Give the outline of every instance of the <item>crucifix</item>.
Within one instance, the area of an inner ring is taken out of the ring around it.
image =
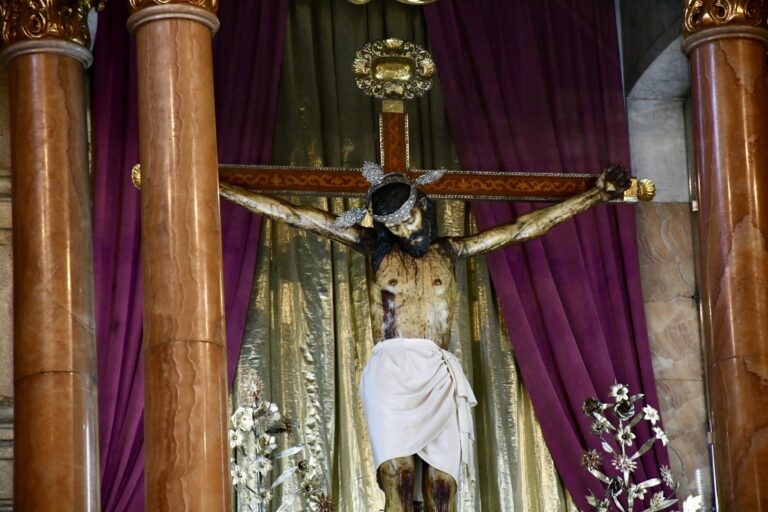
[[[384,102],[380,118],[380,164],[368,162],[360,169],[278,167],[274,166],[220,166],[220,190],[222,197],[266,217],[325,236],[359,251],[366,257],[368,293],[375,348],[362,374],[360,392],[379,482],[386,496],[386,512],[411,511],[419,490],[427,510],[455,510],[456,487],[463,463],[471,470],[474,432],[470,411],[477,401],[458,361],[447,349],[457,296],[454,268],[457,261],[538,237],[556,225],[601,202],[649,199],[653,194],[653,184],[630,178],[621,167],[610,167],[598,175],[419,170],[409,169],[408,121],[402,101],[417,97],[429,90],[435,67],[429,54],[419,46],[394,38],[366,44],[357,54],[353,67],[359,88]],[[528,213],[511,222],[470,236],[438,237],[433,203],[428,198],[560,201],[554,205]],[[296,193],[366,197],[364,206],[338,215],[314,208],[298,206],[276,196]],[[360,225],[367,216],[374,227]],[[418,476],[423,484],[417,489]]]

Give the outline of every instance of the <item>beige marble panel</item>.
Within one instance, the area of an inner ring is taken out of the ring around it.
[[[691,494],[703,494],[706,504],[712,504],[712,484],[707,439],[706,410],[701,339],[697,304],[695,298],[696,286],[693,256],[693,244],[690,206],[686,203],[650,203],[638,204],[637,213],[640,266],[648,330],[664,428],[668,432],[670,461],[674,476],[682,484],[677,496],[684,498]]]
[[[679,496],[683,497],[693,494],[703,494],[706,503],[711,503],[712,492],[711,473],[706,430],[706,411],[703,380],[673,380],[657,379],[657,387],[664,426],[669,438],[669,446],[670,466],[680,486]]]
[[[12,226],[11,201],[0,198],[0,230],[10,230]]]
[[[0,399],[13,396],[12,321],[12,238],[10,160],[10,127],[7,71],[5,66],[0,66]],[[0,499],[10,497],[10,493],[5,492],[4,484],[0,483]]]
[[[9,104],[9,100],[7,70],[5,66],[0,66],[0,176],[6,176],[10,175],[11,160],[10,153],[10,127]]]
[[[13,399],[0,397],[0,512],[4,512],[13,510],[12,501],[13,485]]]
[[[686,297],[679,297],[665,301],[659,301],[645,302],[645,307],[648,331],[652,348],[652,357],[655,375],[657,380],[666,379],[676,380],[687,379],[701,381],[703,377],[703,369],[698,312],[698,307],[694,299]]]
[[[0,167],[0,201],[10,201],[12,193],[11,190],[11,180],[10,175],[3,175],[3,171]],[[10,171],[6,169],[6,171],[10,173]]]
[[[10,147],[10,133],[9,100],[7,74],[6,66],[0,66],[0,511],[12,510],[13,452],[13,397],[12,302],[12,242],[11,222]]]
[[[686,203],[652,203],[638,203],[637,213],[639,256],[645,302],[668,301],[681,297],[693,298],[695,290],[695,278],[690,206]]]
[[[12,260],[11,231],[0,229],[0,399],[13,396],[12,334]]]

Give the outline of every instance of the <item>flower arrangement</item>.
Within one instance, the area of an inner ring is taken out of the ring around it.
[[[642,506],[648,492],[650,500],[647,508],[637,508],[638,512],[655,512],[668,509],[679,502],[674,493],[678,487],[669,468],[663,465],[660,469],[661,478],[652,478],[636,483],[633,478],[638,459],[650,450],[654,443],[660,441],[665,447],[668,442],[667,434],[657,424],[660,420],[659,411],[648,404],[638,411],[637,402],[643,398],[643,394],[630,395],[627,385],[617,383],[611,386],[609,394],[614,403],[604,403],[593,397],[587,398],[583,404],[584,413],[593,420],[589,430],[602,439],[601,447],[610,461],[614,476],[609,476],[603,468],[603,454],[593,449],[586,451],[582,456],[581,464],[594,476],[606,485],[604,497],[600,499],[591,492],[585,497],[595,512],[608,512],[614,510],[625,512],[634,512],[636,506]],[[636,438],[634,428],[644,420],[651,424],[654,435],[635,451],[630,453]],[[683,512],[698,512],[702,506],[701,496],[689,496],[683,504]],[[613,422],[608,419],[608,412],[614,418]],[[608,442],[611,438],[615,441],[615,446]]]
[[[287,512],[300,494],[305,498],[305,510],[317,512],[330,512],[334,510],[332,500],[322,489],[311,457],[301,457],[305,450],[303,445],[296,445],[277,452],[276,435],[295,433],[296,425],[281,413],[277,404],[269,402],[263,398],[263,384],[257,376],[250,376],[244,380],[241,390],[243,401],[231,417],[232,427],[229,432],[229,440],[233,453],[231,464],[232,483],[238,492],[239,511],[266,512],[273,498],[273,490],[298,474],[301,480],[297,491],[286,495],[277,512]],[[297,459],[272,482],[271,473],[276,460],[291,457]]]

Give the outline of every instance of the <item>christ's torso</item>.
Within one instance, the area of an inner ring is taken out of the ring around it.
[[[374,340],[378,342],[386,339],[398,337],[431,339],[442,348],[447,348],[450,338],[450,327],[452,322],[456,295],[456,283],[454,275],[454,262],[440,242],[432,244],[424,256],[416,258],[404,253],[396,245],[382,261],[378,269],[374,272],[369,262],[369,292]]]

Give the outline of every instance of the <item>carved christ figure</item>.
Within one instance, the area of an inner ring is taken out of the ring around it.
[[[397,173],[382,174],[378,165],[367,163],[362,172],[372,184],[366,198],[366,208],[344,213],[338,217],[316,208],[296,206],[282,199],[251,192],[228,184],[221,184],[221,196],[253,212],[330,238],[364,254],[367,262],[368,287],[373,335],[376,345],[363,374],[360,391],[373,449],[379,483],[386,495],[386,512],[411,511],[416,493],[416,470],[421,467],[423,500],[427,511],[454,511],[457,482],[462,462],[472,468],[471,454],[473,431],[470,409],[476,402],[458,361],[447,349],[457,295],[454,269],[457,261],[529,240],[598,203],[618,198],[629,185],[628,175],[622,167],[609,167],[599,177],[593,189],[552,206],[522,215],[513,222],[474,235],[437,238],[433,205],[405,175]],[[371,229],[357,224],[366,213],[373,215],[374,225]]]

